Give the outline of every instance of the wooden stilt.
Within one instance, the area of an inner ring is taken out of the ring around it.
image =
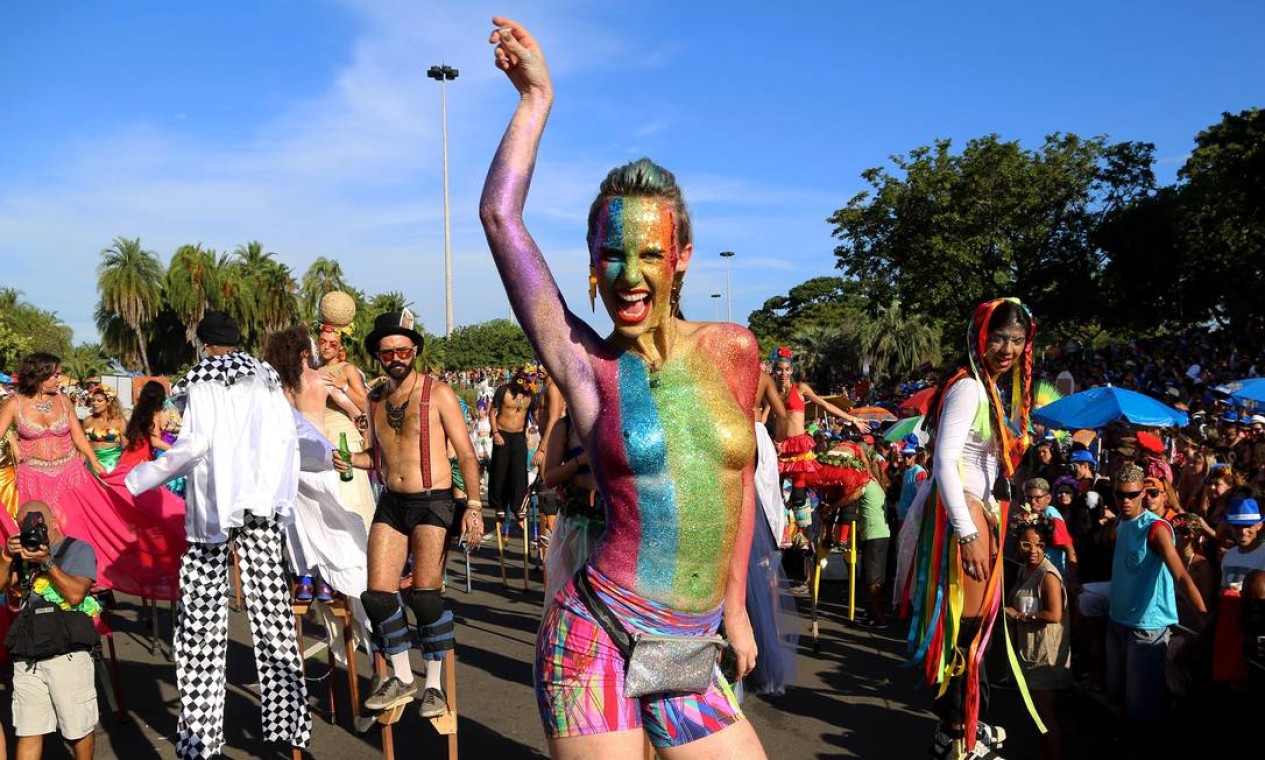
[[[495,521],[497,540],[498,555],[503,586],[508,589],[508,582],[505,564],[505,536],[503,533],[503,522],[499,519]]]

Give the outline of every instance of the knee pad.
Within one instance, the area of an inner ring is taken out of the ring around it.
[[[454,621],[451,611],[444,609],[442,597],[437,589],[414,590],[409,604],[417,617],[419,638],[424,660],[430,661],[442,661],[448,650],[454,649],[455,640]]]
[[[407,620],[397,593],[367,590],[361,594],[361,600],[372,626],[374,648],[388,655],[396,654],[405,651],[411,647],[411,642]]]

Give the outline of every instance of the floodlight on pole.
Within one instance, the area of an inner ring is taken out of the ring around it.
[[[719,321],[719,300],[723,295],[719,293],[714,293],[710,295],[713,300],[714,306],[714,321]]]
[[[447,135],[446,122],[446,82],[456,79],[460,73],[457,69],[442,64],[428,68],[427,76],[441,83],[441,101],[443,177],[444,229],[445,313],[446,336],[450,336],[453,330],[452,267],[449,196]]]
[[[718,254],[725,259],[726,265],[726,292],[727,314],[727,321],[733,322],[732,309],[731,282],[731,260],[736,254],[731,251],[723,251]]]

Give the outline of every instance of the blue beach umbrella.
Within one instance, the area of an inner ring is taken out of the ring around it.
[[[1187,424],[1188,416],[1148,396],[1121,388],[1108,386],[1092,388],[1063,398],[1033,412],[1032,419],[1055,429],[1101,429],[1112,421],[1124,419],[1133,424],[1146,427],[1158,427],[1181,426]]]
[[[1250,378],[1234,382],[1221,386],[1217,390],[1225,391],[1236,404],[1250,410],[1255,410],[1261,407],[1265,407],[1265,377]]]

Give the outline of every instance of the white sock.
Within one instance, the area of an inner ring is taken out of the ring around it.
[[[425,688],[429,689],[432,688],[442,691],[442,660],[426,660],[425,665],[426,675]]]
[[[414,680],[414,676],[409,656],[410,650],[406,649],[404,651],[390,655],[390,659],[393,673],[403,684],[411,684]]]

